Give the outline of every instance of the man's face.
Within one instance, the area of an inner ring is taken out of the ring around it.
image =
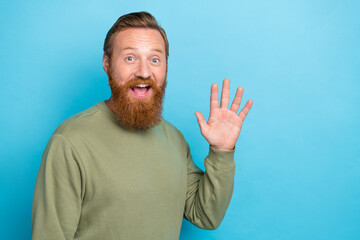
[[[167,65],[165,51],[165,42],[158,30],[141,28],[133,28],[121,31],[114,36],[113,43],[113,54],[110,60],[104,54],[103,63],[103,67],[109,77],[109,83],[112,93],[111,99],[113,103],[114,110],[118,117],[120,124],[129,129],[147,129],[155,126],[161,119],[162,101],[166,84],[166,71]]]

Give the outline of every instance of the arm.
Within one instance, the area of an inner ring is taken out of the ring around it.
[[[216,229],[220,224],[224,216],[232,195],[234,180],[235,163],[233,158],[234,154],[234,151],[220,151],[210,147],[208,156],[204,159],[205,173],[194,165],[188,146],[188,150],[187,183],[187,196],[184,214],[185,218],[201,229]]]
[[[219,109],[218,92],[218,87],[215,83],[211,88],[210,115],[208,122],[206,122],[204,116],[199,112],[195,112],[202,134],[209,143],[210,147],[209,155],[206,158],[204,163],[205,169],[205,173],[203,173],[194,165],[190,153],[188,149],[188,178],[187,199],[185,209],[185,217],[198,227],[209,229],[214,229],[218,227],[224,216],[232,195],[234,180],[235,163],[233,158],[234,154],[235,145],[240,133],[243,122],[252,105],[252,101],[250,99],[238,115],[237,112],[240,106],[243,90],[240,86],[238,89],[230,109],[228,109],[229,99],[230,79],[224,79],[221,100],[221,106]]]
[[[81,210],[81,206],[83,190],[81,169],[81,165],[77,161],[78,157],[72,146],[64,136],[54,134],[50,140],[44,152],[36,183],[33,201],[31,228],[32,236],[32,240],[46,240],[50,239],[59,240],[64,240],[73,239],[76,232]]]

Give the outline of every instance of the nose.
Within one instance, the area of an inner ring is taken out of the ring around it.
[[[139,62],[137,70],[135,74],[136,77],[146,79],[146,78],[150,78],[151,76],[151,72],[148,64],[150,64],[146,61],[143,60]]]

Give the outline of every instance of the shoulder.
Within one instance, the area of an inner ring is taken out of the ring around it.
[[[172,124],[166,120],[164,119],[162,119],[162,120],[159,125],[159,126],[161,129],[183,137],[183,135],[179,129],[178,129]]]
[[[53,135],[61,135],[68,139],[91,132],[104,121],[107,119],[101,111],[97,104],[89,108],[70,117],[65,120],[58,126]]]
[[[164,119],[163,118],[160,124],[159,123],[159,128],[162,129],[163,132],[168,135],[169,138],[176,139],[182,144],[187,148],[188,145],[181,131],[178,129],[172,124],[166,120]]]

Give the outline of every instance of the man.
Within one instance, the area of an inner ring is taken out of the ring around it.
[[[244,119],[251,107],[252,101],[248,101],[238,115],[243,89],[238,88],[233,102],[229,110],[229,79],[224,79],[220,109],[218,99],[218,87],[215,83],[211,88],[210,115],[208,123],[200,112],[195,113],[203,135],[210,144],[209,153],[205,160],[205,173],[194,165],[189,147],[181,133],[173,126],[161,117],[162,101],[166,84],[167,62],[169,47],[165,32],[151,15],[145,12],[126,14],[119,18],[107,34],[104,46],[103,67],[108,76],[111,93],[110,99],[100,103],[68,119],[59,126],[51,138],[44,152],[35,188],[32,217],[32,236],[34,240],[47,239],[84,239],[89,240],[110,239],[178,239],[183,216],[201,229],[216,229],[223,218],[232,194],[234,171],[234,150]]]

